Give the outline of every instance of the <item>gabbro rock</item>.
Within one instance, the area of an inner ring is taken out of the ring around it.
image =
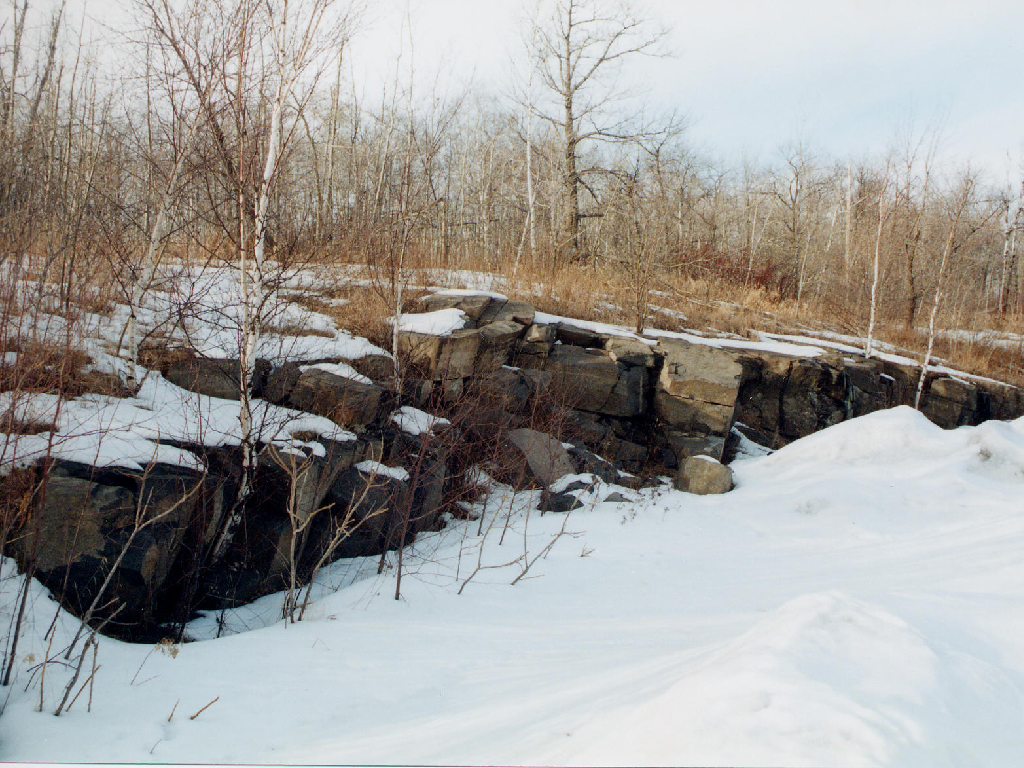
[[[661,339],[657,349],[665,358],[657,381],[654,399],[655,411],[670,431],[677,435],[698,438],[720,438],[723,444],[734,422],[736,405],[743,375],[743,367],[732,351],[675,339]],[[677,450],[677,458],[683,458]]]
[[[109,615],[116,609],[119,623],[144,622],[152,617],[186,532],[193,521],[213,517],[222,512],[221,486],[213,479],[196,470],[158,463],[143,471],[115,468],[101,469],[69,461],[56,461],[50,468],[42,500],[14,544],[15,555],[23,565],[34,559],[36,577],[60,597],[64,604],[81,615],[94,601],[104,609],[97,616]],[[112,566],[120,560],[117,569],[111,573]]]
[[[521,428],[509,432],[508,441],[522,456],[531,476],[542,486],[548,486],[564,475],[574,473],[574,466],[561,442],[546,434],[531,429]]]
[[[375,421],[378,415],[383,390],[379,386],[336,375],[317,368],[308,368],[300,374],[288,397],[289,404],[296,409],[327,417],[345,427],[362,427]]]
[[[479,348],[474,370],[478,374],[485,374],[499,369],[508,363],[516,343],[524,332],[524,326],[511,320],[499,320],[482,326],[479,330]]]
[[[494,300],[491,296],[483,294],[452,294],[440,293],[424,297],[422,301],[427,311],[434,311],[442,309],[454,308],[461,309],[475,323],[480,320],[481,315],[487,310]]]
[[[705,345],[695,344],[679,339],[661,339],[658,346],[665,359],[658,381],[658,389],[667,396],[729,407],[736,403],[744,367],[738,362],[734,352]]]
[[[435,380],[463,378],[474,374],[477,355],[480,345],[480,331],[476,329],[461,329],[444,336],[408,331],[399,331],[397,338],[399,351],[428,378]]]
[[[647,368],[616,363],[605,352],[564,345],[556,345],[544,364],[544,370],[551,372],[554,386],[562,392],[568,405],[577,409],[621,417],[632,417],[641,415],[646,410]]]
[[[188,359],[175,361],[170,364],[164,374],[166,379],[177,386],[190,391],[216,398],[235,400],[240,399],[240,364],[238,359],[227,359],[195,357]],[[266,378],[270,371],[270,365],[266,360],[259,359],[255,362],[252,383],[253,396],[261,396]]]
[[[949,376],[937,376],[929,382],[927,396],[924,400],[922,410],[926,416],[935,422],[943,422],[958,426],[970,423],[979,410],[979,391],[976,386],[965,380]]]
[[[513,321],[523,327],[532,326],[535,316],[535,311],[533,306],[525,302],[509,300],[493,299],[480,315],[479,321],[480,327],[490,323]]]

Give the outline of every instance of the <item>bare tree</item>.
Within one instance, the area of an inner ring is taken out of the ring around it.
[[[976,232],[979,227],[977,223],[964,227],[964,220],[971,205],[975,203],[974,196],[977,182],[974,176],[966,172],[959,181],[946,207],[947,228],[939,262],[937,278],[929,320],[928,341],[915,396],[914,407],[919,409],[925,383],[933,352],[937,317],[940,305],[947,287],[947,278],[953,257]]]
[[[628,4],[614,0],[557,0],[547,21],[533,29],[535,65],[548,98],[532,106],[539,117],[560,131],[563,156],[562,180],[564,248],[572,255],[579,255],[581,247],[581,221],[595,213],[581,211],[581,188],[586,189],[595,200],[597,196],[586,177],[603,169],[582,165],[581,152],[587,142],[628,140],[653,129],[635,124],[612,109],[623,97],[612,79],[624,61],[643,54],[654,54],[666,33],[634,13]]]

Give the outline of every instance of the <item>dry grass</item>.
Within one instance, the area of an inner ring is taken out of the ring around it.
[[[869,306],[851,304],[829,296],[805,298],[800,304],[790,298],[780,298],[777,292],[712,278],[693,278],[668,270],[657,270],[650,287],[648,327],[750,336],[758,331],[780,333],[834,332],[866,338]],[[573,264],[555,269],[550,261],[523,259],[515,272],[510,259],[501,274],[508,295],[531,302],[541,311],[581,319],[619,324],[631,329],[636,323],[635,311],[629,310],[635,291],[621,266],[604,262]],[[957,339],[937,338],[933,354],[943,359],[950,367],[1024,387],[1024,345],[1013,346],[997,345],[985,339]],[[923,359],[927,346],[927,334],[906,329],[897,317],[897,310],[883,307],[874,333],[910,358]],[[987,329],[998,333],[1024,335],[1024,317],[979,315],[966,318],[951,315],[940,316],[939,325],[945,328]],[[464,269],[473,269],[473,264],[462,264]]]
[[[124,396],[128,394],[117,377],[89,369],[90,357],[80,350],[54,348],[38,342],[25,342],[11,347],[7,350],[17,354],[17,361],[12,365],[0,365],[0,391],[43,392],[62,395],[66,397],[77,397],[89,392],[115,396]]]

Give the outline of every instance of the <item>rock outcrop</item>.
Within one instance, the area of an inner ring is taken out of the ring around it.
[[[566,474],[591,475],[594,480],[640,487],[644,480],[624,473],[675,474],[676,488],[699,494],[728,492],[733,483],[727,463],[736,430],[771,449],[849,418],[913,401],[921,368],[912,364],[807,346],[665,334],[649,339],[608,327],[541,316],[528,303],[462,292],[427,297],[425,307],[457,319],[447,332],[400,330],[397,343],[405,358],[405,378],[396,382],[394,361],[380,354],[357,360],[257,365],[254,393],[270,402],[331,419],[351,431],[344,440],[304,435],[288,446],[263,445],[249,496],[237,502],[241,457],[238,447],[183,445],[207,471],[157,464],[144,471],[102,469],[63,460],[32,471],[49,472],[45,491],[37,501],[32,535],[15,536],[10,550],[80,615],[95,606],[99,618],[117,613],[117,624],[128,638],[139,628],[187,620],[190,610],[238,605],[286,586],[293,573],[301,583],[333,558],[380,555],[442,525],[449,493],[474,463],[514,482],[543,489],[542,510],[565,512],[580,506],[573,494],[549,487]],[[1024,399],[1019,389],[983,379],[932,371],[925,382],[921,411],[937,425],[948,428],[1024,414]],[[238,399],[238,361],[197,359],[173,361],[164,373],[179,386],[214,397]],[[443,428],[405,431],[390,418],[398,404],[448,408]],[[238,517],[233,536],[217,543],[229,515]]]

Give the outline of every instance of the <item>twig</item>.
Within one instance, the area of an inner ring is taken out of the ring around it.
[[[94,679],[96,672],[103,666],[101,665],[94,667],[89,676],[79,689],[66,708],[65,712],[69,712],[72,707],[86,687],[86,686],[90,686],[90,700],[89,711],[91,711],[91,694],[92,690],[91,685]]]
[[[180,697],[175,703],[169,716],[167,720],[167,722],[171,722],[172,719],[177,707],[180,702]]]
[[[47,662],[49,658],[53,640],[55,635],[51,635],[48,645],[47,651],[42,663],[42,667],[40,685],[40,695],[38,711],[43,712],[45,680],[45,673]]]
[[[213,704],[219,700],[219,695],[218,695],[189,718],[190,720],[194,720],[204,711]]]

